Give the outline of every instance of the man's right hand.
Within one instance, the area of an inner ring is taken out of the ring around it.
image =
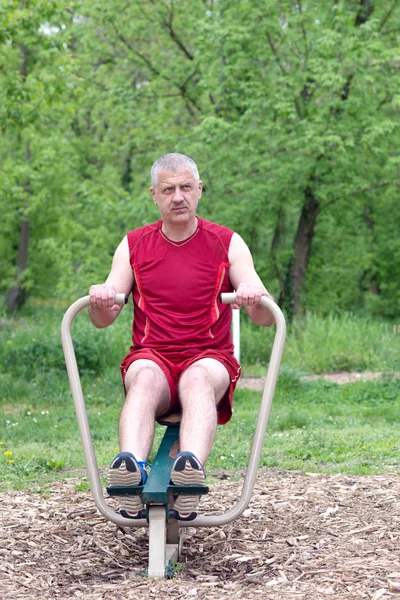
[[[127,237],[126,235],[115,252],[110,273],[105,283],[91,286],[89,292],[90,299],[89,314],[91,320],[95,326],[99,328],[106,327],[112,324],[118,316],[123,306],[115,303],[116,293],[128,294],[132,291],[134,284],[134,276],[130,261],[129,249]]]
[[[117,312],[121,311],[121,306],[115,303],[116,291],[115,285],[105,284],[92,285],[89,291],[90,299],[91,303],[99,308],[107,308]]]

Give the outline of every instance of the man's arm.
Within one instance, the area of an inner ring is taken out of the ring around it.
[[[232,307],[237,308],[244,306],[248,315],[254,323],[264,326],[271,326],[274,322],[274,318],[271,312],[264,307],[259,305],[258,303],[262,295],[272,299],[272,296],[268,293],[254,267],[252,256],[248,247],[242,238],[235,232],[232,237],[229,249],[229,260],[230,264],[229,277],[230,281],[236,292],[236,304]]]
[[[134,277],[129,257],[129,247],[126,235],[115,252],[110,273],[105,283],[91,286],[89,292],[91,303],[88,310],[89,316],[94,325],[98,328],[106,327],[112,324],[120,313],[122,306],[115,304],[115,297],[116,293],[130,294],[134,283]]]

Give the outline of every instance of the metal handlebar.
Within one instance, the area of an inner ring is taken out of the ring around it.
[[[248,464],[240,498],[234,507],[222,515],[215,515],[199,516],[192,522],[193,526],[214,526],[226,524],[238,518],[247,507],[250,501],[256,478],[272,403],[286,336],[286,323],[283,313],[273,300],[266,296],[262,296],[259,303],[266,308],[274,315],[276,330],[268,369],[254,435]],[[236,302],[236,293],[221,293],[221,303],[232,304]]]
[[[66,365],[77,418],[80,435],[83,448],[86,465],[91,491],[96,505],[100,512],[108,519],[121,526],[132,526],[132,520],[122,517],[109,507],[104,498],[100,480],[85,404],[71,334],[71,328],[73,320],[80,311],[91,305],[90,296],[88,295],[78,300],[69,307],[64,316],[61,326],[61,336]],[[128,300],[128,296],[124,294],[116,294],[115,303],[123,306]],[[147,522],[143,519],[135,522],[142,526],[146,526]]]
[[[268,369],[247,469],[240,499],[234,507],[221,515],[208,515],[200,516],[191,522],[191,526],[213,526],[226,524],[238,518],[246,508],[250,501],[255,482],[277,379],[286,335],[286,324],[283,314],[278,306],[270,298],[262,296],[259,303],[266,308],[274,315],[276,330]],[[120,526],[139,527],[147,527],[149,523],[145,519],[135,520],[124,518],[109,507],[105,501],[103,494],[91,435],[86,410],[71,334],[72,321],[80,311],[91,304],[89,295],[76,301],[65,313],[61,327],[61,336],[64,353],[85,459],[91,491],[96,505],[100,512],[108,519]],[[234,303],[236,299],[236,293],[221,294],[221,303]],[[117,294],[115,300],[116,304],[125,305],[128,297],[124,294]]]

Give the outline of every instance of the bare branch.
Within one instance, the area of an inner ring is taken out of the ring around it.
[[[398,0],[394,0],[393,4],[392,5],[386,14],[381,23],[378,29],[380,31],[382,31],[383,27],[385,26],[387,22],[390,18],[395,8],[398,3]]]
[[[119,31],[114,21],[110,18],[110,22],[118,39],[128,48],[130,52],[142,60],[147,66],[152,73],[167,81],[178,88],[185,103],[185,105],[192,119],[197,126],[198,120],[193,109],[193,106],[196,110],[200,110],[194,99],[190,97],[186,89],[188,81],[189,81],[196,71],[189,76],[183,83],[178,83],[167,76],[154,66],[152,62],[144,55],[133,47],[130,43]]]
[[[268,30],[266,34],[271,49],[280,70],[283,75],[286,75],[287,73],[282,64],[278,53],[271,36]],[[294,102],[298,115],[302,120],[303,115],[299,100],[294,94]],[[294,93],[292,87],[285,81],[285,85]]]
[[[345,194],[336,197],[327,202],[324,206],[324,208],[335,203],[339,200],[345,196],[366,193],[378,189],[380,189],[392,185],[400,188],[400,180],[396,180],[392,181],[382,182],[382,183],[352,191],[347,194]]]
[[[393,95],[391,94],[386,94],[385,98],[379,103],[376,109],[378,111],[386,104],[392,101],[393,99]]]
[[[74,75],[79,79],[83,79],[96,86],[106,92],[108,91],[108,88],[104,85],[100,83],[93,78],[86,77],[86,76],[81,73],[74,71],[70,72]]]
[[[172,1],[168,16],[169,16],[168,20],[162,20],[162,25],[168,32],[171,38],[188,59],[192,61],[194,60],[194,56],[187,48],[182,41],[178,36],[173,26],[174,9],[174,5]]]
[[[286,72],[282,64],[278,53],[271,36],[269,32],[267,31],[266,35],[271,49],[273,54],[274,54],[276,61],[283,75],[286,75]]]
[[[179,85],[179,89],[181,92],[182,97],[193,106],[196,110],[200,111],[200,108],[196,101],[191,97],[187,91],[187,84],[188,80],[185,81],[185,82]],[[191,116],[193,116],[192,112],[191,111]]]
[[[133,54],[142,60],[147,66],[152,73],[163,78],[171,83],[171,79],[165,75],[162,74],[152,63],[149,59],[133,47],[125,37],[119,31],[114,21],[110,18],[110,22],[118,38],[130,51]]]
[[[309,47],[306,29],[305,30],[304,23],[302,23],[301,26],[304,41],[305,55],[305,65],[307,65],[309,54]]]
[[[400,30],[400,28],[394,28],[389,30],[383,31],[382,30],[382,35],[387,35],[392,33],[399,32]]]
[[[194,76],[199,72],[199,68],[197,65],[196,67],[192,73],[190,73],[184,81],[182,85],[186,87],[190,80],[194,78]]]
[[[294,101],[296,109],[296,110],[298,114],[301,119],[303,118],[303,115],[301,107],[299,100],[295,95],[294,97]]]
[[[193,109],[193,108],[188,100],[186,100],[185,105],[195,125],[199,125],[199,121],[195,112]]]

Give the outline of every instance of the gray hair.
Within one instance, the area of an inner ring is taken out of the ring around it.
[[[156,160],[151,169],[151,179],[152,187],[155,188],[158,179],[158,175],[161,170],[172,171],[176,171],[182,168],[190,168],[192,171],[196,181],[201,181],[196,163],[190,158],[182,154],[176,153],[169,153]]]

